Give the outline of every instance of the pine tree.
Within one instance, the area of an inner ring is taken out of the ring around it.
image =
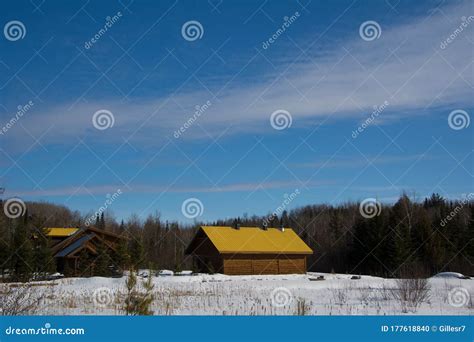
[[[339,239],[340,235],[342,232],[344,228],[343,229],[342,218],[340,212],[336,209],[332,210],[331,211],[329,225],[330,231],[333,236],[335,240]]]
[[[393,259],[397,269],[405,263],[409,263],[413,261],[412,257],[414,249],[412,247],[412,238],[414,219],[414,206],[406,194],[403,194],[401,197],[393,207],[392,210],[389,224],[392,231],[394,252]]]
[[[98,255],[95,261],[94,274],[94,275],[98,276],[102,276],[105,277],[110,276],[111,272],[109,268],[110,264],[111,264],[111,260],[105,245],[102,241],[97,244],[97,251]]]
[[[85,248],[80,251],[77,263],[78,270],[80,275],[83,276],[88,276],[92,275],[92,261],[89,254]]]
[[[50,246],[49,240],[45,234],[41,231],[37,232],[37,237],[34,251],[34,255],[35,273],[36,271],[41,278],[48,274],[56,272],[56,265]]]
[[[106,227],[105,224],[104,212],[102,212],[100,218],[99,228],[103,230],[105,230]]]
[[[143,264],[143,260],[144,252],[143,245],[139,237],[136,237],[131,239],[130,246],[131,244],[130,251],[130,260],[132,264],[133,268],[139,269],[138,268]]]
[[[28,218],[27,213],[24,216],[17,219],[16,225],[13,237],[12,255],[11,260],[12,260],[11,264],[13,271],[13,279],[19,281],[26,281],[30,280],[34,269],[31,239],[31,235],[28,228]]]
[[[418,247],[416,248],[417,253],[416,257],[422,265],[422,270],[424,273],[431,274],[434,270],[432,266],[433,261],[434,257],[433,254],[435,250],[433,244],[433,230],[430,218],[427,211],[423,205],[423,207],[419,206],[421,207],[417,211],[417,217],[413,237],[413,245]]]
[[[11,238],[7,226],[7,221],[5,216],[0,214],[0,274],[3,278],[6,269],[8,269],[8,263],[11,255],[10,250],[10,242]]]
[[[123,309],[126,315],[152,315],[151,305],[154,299],[153,291],[154,287],[153,281],[151,276],[145,281],[142,284],[144,291],[140,292],[136,285],[138,285],[137,278],[134,271],[131,270],[128,277],[126,281],[126,294],[125,301]]]
[[[467,260],[474,260],[474,204],[470,204],[470,214],[469,223],[467,229],[467,233],[465,241],[467,242],[467,246],[465,248],[465,253]]]
[[[130,256],[128,250],[128,241],[124,238],[119,241],[117,246],[116,257],[116,261],[118,266],[121,271],[125,270],[129,266],[130,260]]]
[[[285,227],[289,227],[290,225],[290,221],[289,216],[287,210],[284,210],[281,215],[280,222],[280,226]]]

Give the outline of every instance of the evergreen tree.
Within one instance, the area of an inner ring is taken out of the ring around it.
[[[88,276],[92,275],[92,261],[88,252],[84,247],[79,253],[79,254],[77,262],[77,267],[80,275],[83,276]]]
[[[10,254],[11,237],[7,225],[7,221],[5,216],[0,214],[0,274],[3,278],[6,269],[8,269],[8,263],[10,258],[11,252]]]
[[[130,260],[133,268],[138,269],[143,263],[144,251],[142,241],[137,237],[131,239],[130,244]]]
[[[102,212],[100,218],[99,228],[103,230],[105,230],[106,227],[105,224],[104,212]]]
[[[393,243],[394,251],[393,258],[396,268],[398,268],[404,264],[412,261],[413,251],[411,237],[412,239],[414,212],[414,206],[406,194],[403,194],[402,196],[393,207],[392,210],[389,224],[393,238]]]
[[[152,277],[148,277],[148,279],[142,283],[143,288],[145,292],[140,292],[136,285],[138,285],[137,278],[134,271],[131,270],[128,277],[126,281],[126,288],[127,290],[123,309],[126,315],[152,315],[151,305],[154,299],[153,291],[154,287]],[[151,269],[150,272],[151,275]]]
[[[124,270],[128,268],[130,261],[130,256],[128,250],[128,241],[125,239],[121,239],[118,244],[117,246],[116,259],[117,264],[120,270]]]
[[[56,264],[50,247],[50,243],[48,237],[41,231],[37,231],[37,236],[34,251],[34,257],[35,273],[36,271],[41,278],[48,274],[56,272]]]
[[[105,277],[111,275],[111,271],[109,267],[111,264],[111,259],[107,251],[106,247],[102,241],[100,241],[97,245],[97,252],[98,254],[94,264],[94,275],[98,276],[102,276]]]
[[[31,235],[28,228],[28,217],[27,214],[15,220],[16,224],[13,237],[13,243],[11,251],[12,254],[11,259],[11,265],[13,273],[13,279],[19,281],[27,281],[31,279],[34,268],[31,239]]]
[[[467,242],[464,255],[466,256],[467,260],[471,260],[470,261],[474,260],[474,204],[470,204],[470,214],[465,241]]]
[[[342,216],[340,212],[336,209],[332,210],[331,211],[329,225],[330,231],[334,239],[338,239],[343,231],[344,230],[342,220]]]
[[[289,216],[287,210],[284,210],[282,213],[280,220],[280,226],[285,227],[289,227],[290,225],[290,221]]]
[[[370,219],[359,219],[355,225],[353,243],[351,251],[349,255],[352,261],[353,269],[356,273],[368,274],[372,274],[381,276],[385,276],[390,274],[393,267],[389,254],[393,251],[391,237],[387,229],[386,219],[387,215],[383,209],[380,214]]]

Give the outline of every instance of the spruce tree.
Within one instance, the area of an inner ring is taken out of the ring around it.
[[[465,248],[465,253],[467,260],[473,261],[474,259],[474,204],[470,204],[470,214],[469,223],[467,229],[467,233],[465,241],[467,242],[467,246]]]
[[[45,276],[50,273],[54,273],[56,270],[56,265],[50,246],[50,242],[47,236],[41,231],[37,231],[37,237],[35,245],[34,256],[35,272],[37,272],[39,276],[43,278]]]
[[[99,228],[103,230],[105,230],[105,223],[104,212],[102,212],[100,218]]]
[[[142,241],[137,237],[132,239],[130,243],[130,259],[133,268],[138,269],[143,264],[143,260],[144,252]]]
[[[92,261],[88,252],[84,247],[79,253],[77,264],[79,274],[82,276],[88,276],[92,275],[92,264],[91,266]]]
[[[13,279],[19,281],[28,281],[31,279],[34,269],[33,257],[31,239],[31,235],[28,228],[28,223],[27,214],[22,217],[16,219],[16,225],[13,236],[13,243],[11,252],[12,254],[11,261],[12,259],[11,265],[13,273]]]
[[[108,254],[106,247],[102,241],[100,241],[97,245],[97,251],[98,255],[95,261],[94,274],[94,275],[98,276],[102,276],[105,277],[110,276],[111,272],[110,273],[109,265],[111,264],[111,260],[109,255]]]
[[[5,272],[8,268],[8,264],[11,255],[10,250],[10,242],[11,238],[8,230],[7,221],[5,216],[0,214],[0,274],[3,279]]]
[[[401,267],[404,263],[411,263],[413,254],[412,241],[414,208],[412,203],[407,195],[403,194],[402,196],[393,207],[389,224],[392,231],[394,252],[393,257],[394,262],[397,269]]]
[[[116,262],[118,266],[121,271],[125,270],[129,266],[130,260],[130,256],[128,250],[128,241],[124,238],[119,241],[117,245],[116,258]]]

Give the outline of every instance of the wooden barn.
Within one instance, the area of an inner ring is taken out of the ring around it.
[[[108,254],[113,255],[116,251],[118,243],[122,238],[121,236],[111,232],[98,229],[96,228],[88,227],[83,229],[75,228],[45,228],[45,234],[51,240],[53,256],[56,260],[57,270],[62,273],[67,268],[75,275],[80,273],[83,275],[88,275],[80,272],[78,263],[80,258],[86,256],[88,260],[91,260],[89,271],[93,272],[94,260],[98,255],[99,248],[105,248]]]
[[[290,228],[227,227],[201,226],[184,253],[193,256],[194,266],[198,272],[213,273],[221,273],[229,275],[281,274],[300,274],[305,273],[307,268],[306,261],[306,256],[314,253],[297,234]]]

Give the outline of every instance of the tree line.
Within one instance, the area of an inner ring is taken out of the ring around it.
[[[388,277],[398,277],[407,275],[428,276],[444,271],[455,271],[474,276],[474,202],[465,200],[448,201],[436,193],[422,201],[414,201],[403,193],[395,204],[379,206],[375,215],[361,215],[360,203],[346,203],[335,206],[325,205],[310,205],[283,212],[279,215],[249,215],[204,223],[208,225],[231,226],[238,223],[242,226],[260,226],[266,221],[269,227],[292,227],[313,250],[314,254],[308,258],[308,271],[365,274]],[[96,228],[114,232],[126,238],[117,247],[116,251],[110,254],[104,246],[98,246],[98,256],[92,260],[86,255],[78,257],[82,275],[111,275],[118,270],[142,268],[180,270],[193,269],[192,259],[183,252],[203,221],[189,225],[163,220],[158,213],[148,216],[144,221],[134,214],[125,221],[118,222],[110,213],[102,213],[94,222]],[[0,214],[0,273],[3,279],[24,281],[56,272],[56,263],[51,252],[51,242],[45,234],[44,227],[84,227],[87,217],[60,205],[41,202],[28,202],[25,214],[15,219],[8,218],[2,210]],[[88,266],[95,264],[93,270]]]

